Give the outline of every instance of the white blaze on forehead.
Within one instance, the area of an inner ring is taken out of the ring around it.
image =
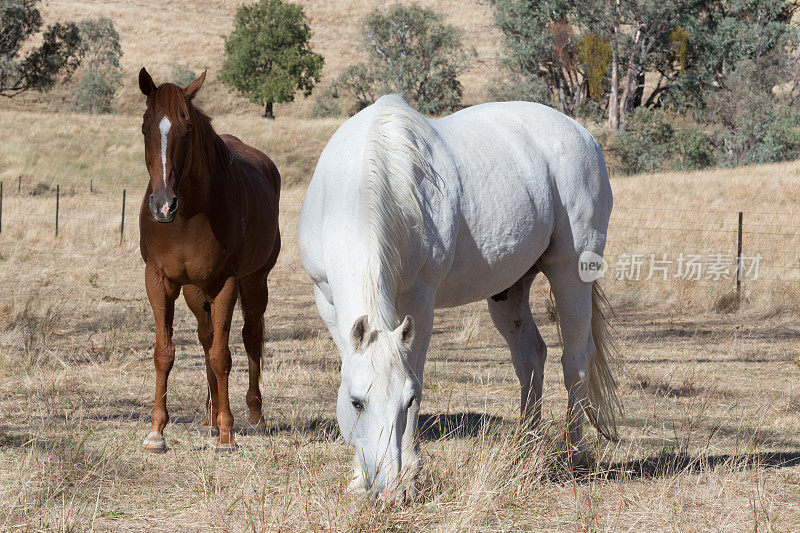
[[[164,184],[166,187],[166,155],[168,135],[171,127],[171,123],[165,115],[159,123],[159,128],[161,136],[161,150],[162,168],[162,172]]]

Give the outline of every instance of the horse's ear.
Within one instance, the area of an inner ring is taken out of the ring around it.
[[[406,348],[410,348],[413,342],[415,333],[415,327],[413,318],[409,315],[406,315],[402,323],[394,332],[402,346]]]
[[[147,71],[146,68],[142,67],[139,73],[138,81],[141,92],[146,96],[150,95],[157,89],[150,75]]]
[[[207,70],[204,70],[202,74],[198,78],[192,82],[185,88],[183,90],[184,95],[187,100],[191,101],[202,86],[204,82],[206,76]]]
[[[368,327],[367,316],[363,315],[356,320],[351,329],[350,336],[353,349],[357,351],[361,349],[365,342],[368,336]]]

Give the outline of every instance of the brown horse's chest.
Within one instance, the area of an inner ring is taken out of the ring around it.
[[[216,239],[215,235],[207,225],[196,224],[186,227],[168,229],[172,231],[157,231],[163,228],[144,235],[143,242],[148,256],[146,260],[154,261],[165,277],[176,283],[183,285],[191,284],[203,287],[214,285],[235,273],[235,266],[231,264],[231,251]]]

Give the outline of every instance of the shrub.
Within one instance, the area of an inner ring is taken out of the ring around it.
[[[545,83],[539,78],[513,74],[506,78],[496,79],[488,86],[489,94],[491,99],[495,101],[527,101],[541,103],[547,105],[553,105],[552,98],[552,93]]]
[[[71,102],[73,110],[82,113],[97,114],[113,112],[113,101],[116,91],[121,84],[118,74],[104,70],[95,72],[87,71],[72,85],[72,93]]]
[[[669,168],[681,171],[698,170],[712,165],[716,159],[712,140],[693,125],[673,127],[665,113],[659,110],[651,110],[641,107],[636,109],[630,117],[627,130],[612,135],[605,143],[620,162],[620,169],[627,174],[662,171]]]
[[[187,66],[179,64],[177,64],[172,67],[171,78],[173,84],[182,87],[186,87],[193,81],[199,77],[196,72]]]
[[[659,111],[651,111],[641,107],[636,109],[630,117],[627,130],[619,133],[611,140],[612,149],[620,160],[621,170],[625,173],[655,172],[664,168],[665,162],[669,157],[675,136],[675,130],[665,119],[663,112]]]
[[[605,100],[610,82],[608,73],[611,62],[611,47],[607,38],[595,33],[588,33],[581,37],[578,43],[578,57],[584,68],[588,92],[587,96],[596,102]]]
[[[319,93],[315,100],[311,110],[312,117],[337,117],[341,115],[341,107],[338,100],[339,96],[335,87],[328,87]]]
[[[699,170],[710,166],[714,163],[715,157],[711,140],[705,135],[694,127],[688,126],[684,126],[677,129],[675,133],[675,149],[678,157],[673,166],[676,170],[685,171]]]
[[[346,67],[340,74],[335,84],[338,90],[343,93],[347,94],[355,101],[349,113],[354,114],[368,106],[377,99],[377,87],[378,83],[373,71],[363,63]]]
[[[391,92],[402,93],[407,100],[418,108],[420,112],[432,114],[444,113],[460,106],[463,89],[458,78],[471,64],[469,56],[478,54],[474,50],[466,51],[461,42],[462,31],[454,26],[445,24],[442,15],[432,9],[423,7],[415,3],[404,5],[398,3],[386,8],[378,8],[367,15],[363,27],[363,44],[368,57],[366,62],[351,66],[344,71],[337,82],[341,90],[357,101],[353,109],[357,111],[373,102],[376,94]]]
[[[797,130],[800,125],[800,115],[796,109],[779,101],[769,88],[759,90],[743,79],[718,90],[710,97],[708,115],[714,128],[714,140],[718,148],[719,163],[723,165],[737,165],[775,162],[800,157],[800,135]]]
[[[122,51],[118,34],[110,18],[102,18],[85,20],[79,24],[80,38],[80,45],[83,57],[83,65],[81,77],[72,85],[72,108],[76,111],[86,113],[110,113],[113,108],[113,100],[116,90],[122,85],[122,73],[119,61],[122,55]]]

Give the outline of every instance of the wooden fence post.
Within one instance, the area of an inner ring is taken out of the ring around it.
[[[60,186],[61,185],[57,185],[56,196],[56,201],[55,224],[55,236],[58,237],[59,220]]]
[[[121,220],[120,229],[120,244],[122,244],[123,240],[124,233],[125,213],[126,193],[126,189],[123,189],[122,202]]]
[[[738,212],[738,237],[736,279],[736,289],[737,299],[741,301],[741,293],[742,271],[743,267],[742,260],[742,250],[743,216],[743,212]]]

